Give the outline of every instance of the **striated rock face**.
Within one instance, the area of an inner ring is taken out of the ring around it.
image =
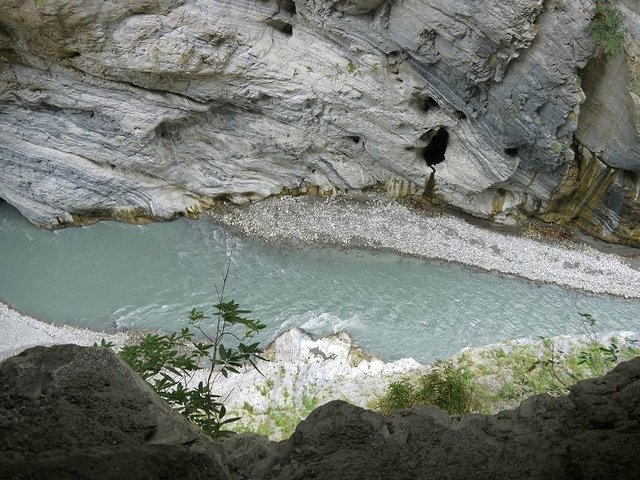
[[[473,415],[453,418],[433,406],[404,411],[390,418],[338,401],[320,407],[298,426],[290,440],[275,444],[259,436],[239,435],[220,443],[204,438],[154,397],[148,387],[106,349],[70,346],[36,347],[0,363],[0,469],[4,479],[114,478],[317,479],[516,478],[611,478],[628,479],[640,476],[636,453],[640,438],[640,359],[622,364],[603,378],[577,383],[568,397],[537,396],[526,401],[515,410],[502,412],[495,416]]]
[[[565,185],[557,192],[552,207],[542,216],[549,221],[573,222],[588,232],[610,241],[620,241],[636,245],[640,245],[640,211],[639,207],[640,189],[640,4],[633,0],[621,0],[618,5],[624,17],[628,40],[625,55],[619,55],[607,61],[603,57],[592,58],[581,72],[582,86],[587,98],[580,108],[578,126],[575,132],[574,149],[577,153],[576,162],[566,179]]]
[[[590,26],[596,0],[477,0],[457,3],[449,0],[145,0],[122,2],[47,0],[0,0],[0,195],[36,224],[55,226],[108,217],[136,220],[195,213],[221,198],[241,203],[286,191],[317,192],[382,186],[397,195],[423,195],[474,214],[503,220],[508,216],[559,212],[559,198],[575,197],[580,203],[572,136],[622,176],[639,169],[637,38],[640,24],[636,0],[622,1],[629,37],[627,52],[602,67],[593,56]],[[623,217],[637,213],[637,198],[625,187],[621,210],[599,198],[593,207]],[[628,240],[636,237],[596,216],[593,232]],[[557,218],[567,222],[589,216],[579,208],[576,214],[563,211]],[[606,129],[612,119],[622,127]],[[438,170],[432,180],[430,164]]]

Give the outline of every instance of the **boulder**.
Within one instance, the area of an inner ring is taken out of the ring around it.
[[[49,347],[34,347],[4,361],[0,366],[0,474],[3,479],[123,479],[171,478],[228,479],[221,448],[181,416],[176,414],[156,395],[154,391],[109,349],[71,345],[60,345]]]

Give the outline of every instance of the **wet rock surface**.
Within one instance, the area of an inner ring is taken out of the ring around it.
[[[405,411],[388,418],[337,400],[319,408],[300,424],[291,439],[277,444],[255,435],[240,435],[222,442],[210,442],[156,399],[149,389],[110,352],[96,347],[57,346],[48,348],[36,347],[0,364],[0,470],[5,478],[103,478],[356,479],[369,478],[402,479],[429,478],[638,478],[637,447],[640,441],[640,359],[624,363],[602,378],[578,383],[567,397],[534,396],[515,409],[494,416],[472,415],[453,418],[433,406]]]

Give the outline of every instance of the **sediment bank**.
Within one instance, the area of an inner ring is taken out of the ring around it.
[[[603,253],[588,245],[579,243],[553,244],[525,237],[509,235],[471,224],[460,218],[448,214],[424,215],[390,198],[375,194],[342,195],[324,199],[309,197],[286,197],[273,198],[245,207],[232,207],[211,213],[218,221],[244,235],[258,237],[268,241],[304,244],[313,243],[347,247],[365,247],[370,249],[390,251],[415,257],[455,262],[489,271],[516,276],[539,282],[556,284],[599,294],[608,294],[630,298],[640,298],[640,273],[619,255]]]

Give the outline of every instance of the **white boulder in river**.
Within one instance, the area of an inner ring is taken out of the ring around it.
[[[394,0],[135,0],[121,3],[96,0],[0,0],[0,196],[37,224],[51,227],[113,217],[123,219],[164,218],[194,213],[220,198],[242,203],[286,191],[322,191],[382,187],[396,195],[424,195],[476,215],[502,220],[523,215],[575,223],[607,239],[639,244],[640,96],[640,7],[636,0],[617,1],[627,41],[619,54],[606,60],[592,40],[591,29],[596,0]]]

